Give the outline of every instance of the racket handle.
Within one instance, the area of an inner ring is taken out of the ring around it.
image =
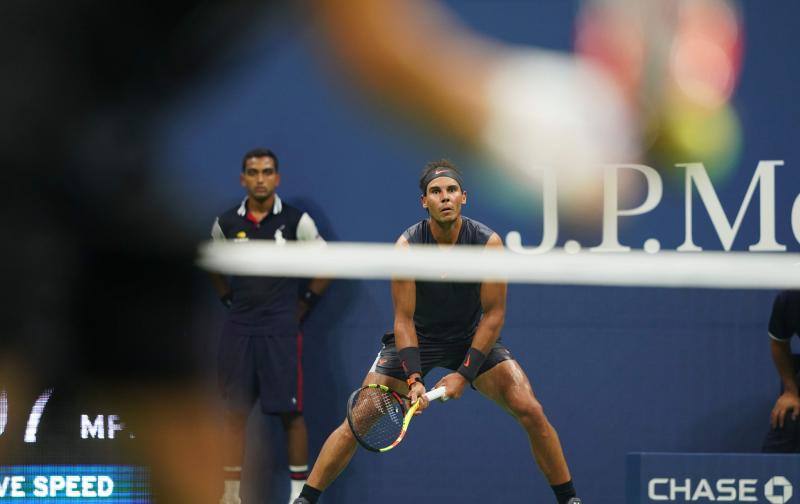
[[[446,387],[439,387],[431,390],[425,393],[425,397],[430,401],[441,399],[445,400],[446,396],[445,395],[446,391]]]

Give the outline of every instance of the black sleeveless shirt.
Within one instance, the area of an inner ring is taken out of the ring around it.
[[[782,341],[789,341],[794,334],[800,335],[800,290],[786,290],[779,293],[775,299],[772,312],[769,323],[769,334],[774,339]]]
[[[414,315],[414,321],[418,338],[422,341],[453,343],[468,341],[472,339],[482,316],[482,309],[480,297],[481,283],[416,281],[416,305]],[[485,245],[494,232],[487,226],[477,221],[462,216],[462,225],[455,245]],[[436,244],[427,219],[408,228],[403,235],[410,244]]]

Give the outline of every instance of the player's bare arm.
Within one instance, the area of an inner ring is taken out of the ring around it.
[[[227,308],[230,306],[231,298],[231,287],[227,277],[221,274],[214,272],[209,272],[210,279],[213,287],[219,298]],[[214,222],[210,233],[213,240],[216,241],[225,241],[226,237],[219,223],[219,217]]]
[[[505,315],[507,286],[505,282],[483,282],[481,286],[481,301],[483,312],[483,316],[478,326],[469,351],[459,371],[447,375],[438,382],[436,387],[442,386],[446,387],[448,397],[457,399],[462,395],[465,387],[470,381],[467,376],[475,377],[484,359],[488,355],[498,338],[504,323]],[[497,248],[503,248],[503,242],[495,232],[487,242],[486,247]]]
[[[394,310],[394,322],[395,344],[402,359],[405,349],[419,348],[413,317],[416,306],[416,285],[414,279],[392,279],[391,287]],[[413,382],[417,377],[421,379],[421,373],[409,373],[409,396],[412,402],[419,400],[420,406],[417,411],[420,412],[427,407],[429,401],[424,397],[425,387],[421,382]],[[409,247],[408,241],[402,235],[396,242],[397,247]],[[404,361],[404,369],[406,364]]]
[[[770,341],[771,351],[774,363],[783,383],[784,391],[776,402],[771,414],[770,423],[772,428],[783,428],[787,414],[791,411],[792,419],[796,420],[800,414],[800,396],[798,393],[798,386],[795,380],[795,375],[791,350],[791,346],[789,341],[779,341],[772,339]]]

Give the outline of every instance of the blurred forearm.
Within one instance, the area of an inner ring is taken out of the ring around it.
[[[785,392],[792,393],[798,395],[798,386],[795,377],[795,372],[793,358],[791,352],[791,346],[789,342],[780,342],[772,339],[770,342],[772,357],[783,384]]]
[[[218,297],[222,298],[224,296],[230,292],[230,287],[226,278],[222,275],[215,273],[209,273],[213,287],[217,293]]]

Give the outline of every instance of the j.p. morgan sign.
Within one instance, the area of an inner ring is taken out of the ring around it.
[[[731,250],[748,208],[757,192],[759,220],[758,241],[747,246],[750,252],[787,252],[787,245],[776,240],[776,224],[790,225],[795,238],[800,244],[800,194],[795,198],[789,215],[776,215],[776,170],[785,164],[779,160],[762,160],[758,164],[737,210],[724,208],[703,163],[680,164],[676,166],[684,171],[684,240],[677,248],[677,252],[698,252],[703,250],[696,242],[693,229],[693,216],[704,211],[710,221],[723,249],[727,251]],[[618,230],[620,217],[641,216],[655,209],[660,202],[663,194],[663,181],[658,172],[649,166],[631,164],[627,165],[610,165],[605,167],[602,234],[601,243],[587,249],[591,252],[628,252],[632,246],[621,243]],[[536,246],[523,246],[520,233],[513,231],[506,236],[508,248],[517,252],[529,254],[540,254],[553,250],[559,238],[557,173],[545,172],[543,183],[543,229],[541,242]],[[619,179],[625,175],[633,175],[641,177],[645,184],[645,196],[643,203],[631,208],[621,208],[618,191]],[[647,240],[642,246],[647,252],[656,253],[661,249],[661,242],[655,237]],[[567,240],[563,248],[569,253],[578,253],[582,246],[573,240]],[[702,207],[695,206],[693,196],[697,192]],[[736,215],[731,222],[727,214]]]

